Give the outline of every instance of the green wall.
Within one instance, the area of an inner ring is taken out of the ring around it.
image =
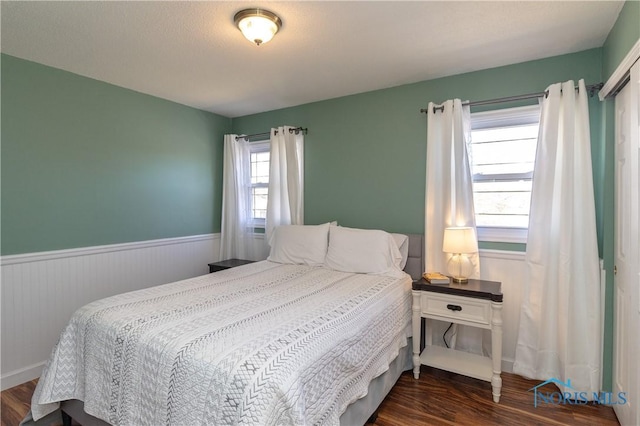
[[[608,35],[603,46],[603,78],[605,82],[608,79],[633,46],[640,38],[640,0],[632,0],[626,1],[622,9],[614,26]]]
[[[2,136],[1,181],[2,200],[1,211],[1,253],[5,255],[219,232],[221,211],[222,147],[223,135],[231,130],[230,119],[56,69],[3,54],[1,60],[2,99],[1,104]]]
[[[384,229],[395,232],[424,233],[424,202],[426,150],[426,115],[419,112],[429,101],[440,102],[452,98],[479,100],[543,91],[550,84],[567,80],[584,78],[587,84],[601,82],[601,49],[593,49],[578,53],[416,83],[237,118],[233,119],[233,132],[238,133],[257,133],[282,124],[308,127],[309,132],[305,140],[305,222],[314,223],[336,220],[342,225]],[[598,193],[602,193],[600,181],[603,174],[604,164],[598,154],[603,150],[600,136],[600,104],[594,96],[590,103],[594,141],[594,175],[599,184]],[[601,207],[598,212],[599,231],[602,229]],[[500,107],[515,106],[503,103]]]

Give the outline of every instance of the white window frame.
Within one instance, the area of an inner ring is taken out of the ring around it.
[[[266,152],[270,151],[270,140],[265,140],[263,141],[257,141],[249,143],[249,149],[250,153],[249,158],[249,169],[251,175],[251,154],[255,153]],[[252,215],[250,223],[251,227],[264,229],[266,227],[266,223],[265,219],[261,218],[254,218]],[[253,212],[253,204],[252,189],[255,187],[268,187],[268,183],[266,184],[262,183],[254,184],[250,182],[249,201],[250,211]]]
[[[472,113],[471,116],[471,130],[477,130],[498,127],[530,124],[539,123],[540,117],[540,105],[532,105],[523,107],[509,108]],[[501,227],[477,226],[478,240],[488,242],[521,243],[527,243],[528,228]]]

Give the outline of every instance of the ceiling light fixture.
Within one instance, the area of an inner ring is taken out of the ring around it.
[[[234,20],[236,25],[246,38],[258,46],[271,40],[283,24],[281,19],[273,13],[267,10],[255,8],[238,11],[235,15]]]

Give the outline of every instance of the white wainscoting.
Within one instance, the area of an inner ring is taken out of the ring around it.
[[[219,260],[219,234],[206,235],[27,254],[2,257],[1,312],[1,333],[2,339],[0,389],[5,389],[38,377],[45,362],[60,333],[74,311],[85,304],[103,297],[197,276],[208,272],[207,263]],[[482,279],[501,281],[504,296],[503,315],[503,371],[512,372],[519,323],[524,271],[524,253],[489,250],[480,250]],[[254,260],[264,259],[269,253],[262,235],[256,235]]]
[[[525,267],[525,252],[519,252],[488,250],[480,250],[481,278],[487,280],[498,281],[502,282],[503,304],[503,335],[502,368],[504,372],[512,372],[516,348],[524,283]]]
[[[208,273],[208,263],[219,260],[219,234],[202,235],[84,248],[5,256],[1,257],[1,365],[0,388],[3,390],[38,377],[60,333],[74,311],[87,303],[104,297],[188,278]]]
[[[248,256],[247,254],[248,259],[256,261],[265,260],[269,256],[270,248],[266,240],[265,234],[254,233],[249,237]]]

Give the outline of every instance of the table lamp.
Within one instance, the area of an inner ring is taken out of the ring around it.
[[[468,282],[468,277],[473,274],[474,267],[468,255],[477,252],[478,248],[475,229],[470,227],[450,227],[445,229],[443,241],[443,252],[450,253],[453,255],[450,259],[447,266],[448,272],[452,277],[454,282],[460,283],[464,283]]]

